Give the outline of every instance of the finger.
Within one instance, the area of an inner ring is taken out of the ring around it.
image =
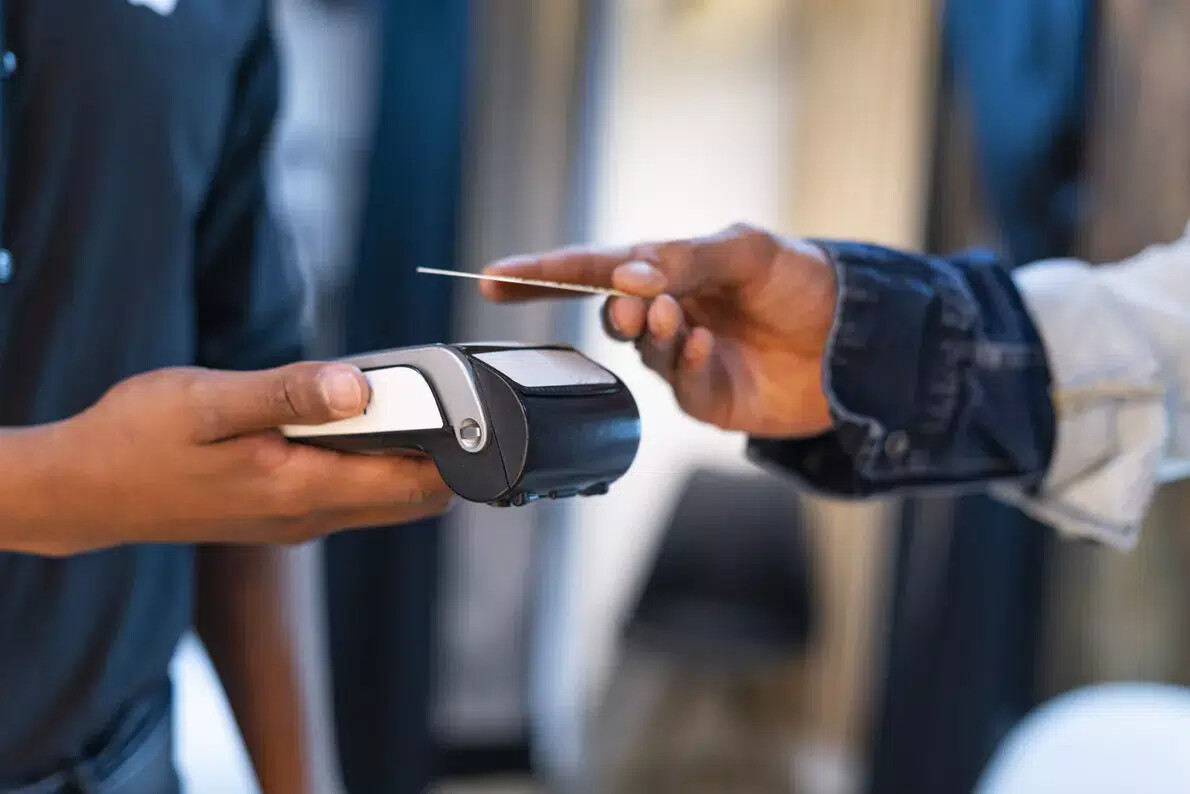
[[[358,368],[344,364],[304,362],[270,370],[250,372],[202,371],[196,376],[189,393],[188,412],[195,422],[194,433],[196,442],[211,442],[290,424],[318,424],[357,415],[364,410],[370,397],[368,383]]]
[[[645,365],[656,372],[671,383],[680,352],[683,348],[688,330],[682,309],[675,299],[668,295],[662,295],[653,301],[649,307],[646,321],[647,331],[638,342],[637,346]]]
[[[663,270],[664,264],[655,264],[651,262],[642,260],[634,260],[617,266],[612,275],[612,282],[615,289],[648,298],[656,297],[666,290],[669,283],[669,279]]]
[[[344,454],[306,447],[294,453],[272,482],[283,498],[289,496],[304,509],[311,512],[323,512],[329,510],[357,510],[402,505],[431,504],[450,499],[451,492],[442,479],[432,459],[403,456],[381,456]]]
[[[644,300],[633,298],[623,298],[613,297],[604,302],[601,314],[602,324],[605,332],[611,337],[619,341],[634,341],[644,332],[648,305]]]
[[[676,399],[682,410],[696,419],[721,425],[731,409],[727,377],[721,359],[716,354],[716,342],[712,333],[706,328],[698,327],[690,331],[679,357],[672,383]]]
[[[655,261],[667,278],[666,292],[679,297],[710,287],[739,287],[756,283],[770,270],[780,246],[776,238],[770,232],[745,224],[735,224],[719,232],[669,244],[658,249]]]
[[[571,247],[534,255],[509,257],[488,265],[482,272],[487,275],[535,279],[602,287],[612,287],[612,272],[620,265],[632,259],[631,248],[591,248]],[[481,294],[489,300],[499,302],[582,297],[583,293],[572,293],[553,289],[498,282],[481,282]]]
[[[613,285],[621,290],[648,296],[663,292],[680,298],[708,288],[737,288],[763,284],[771,270],[782,245],[772,233],[746,224],[737,224],[714,234],[656,244],[638,246],[633,249],[640,262],[627,263],[613,273]]]
[[[701,371],[713,353],[715,343],[713,334],[707,329],[703,327],[696,327],[690,331],[683,349],[679,363],[679,368],[684,372],[696,373]]]

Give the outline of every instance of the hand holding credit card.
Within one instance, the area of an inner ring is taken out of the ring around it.
[[[572,247],[504,259],[483,268],[482,295],[493,302],[512,303],[555,297],[557,286],[536,286],[532,282],[589,286],[591,291],[609,295],[602,312],[604,328],[612,338],[632,343],[644,363],[672,385],[679,406],[692,417],[723,428],[773,438],[805,437],[828,432],[833,422],[823,387],[823,360],[838,300],[834,268],[823,249],[809,242],[782,237],[754,227],[738,225],[707,236],[612,247]]]

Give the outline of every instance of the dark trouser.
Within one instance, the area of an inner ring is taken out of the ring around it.
[[[67,766],[38,781],[12,788],[0,787],[0,794],[179,794],[180,786],[173,762],[172,716],[169,692],[167,688],[164,693],[155,694],[132,705],[96,745],[95,749],[78,762]]]

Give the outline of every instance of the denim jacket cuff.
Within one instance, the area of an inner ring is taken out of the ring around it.
[[[839,286],[837,310],[824,361],[824,385],[834,420],[834,431],[816,438],[800,440],[749,440],[750,457],[787,468],[813,490],[839,496],[865,496],[913,486],[949,485],[1010,479],[1034,484],[1045,470],[1053,440],[1053,420],[1046,360],[1038,335],[1008,275],[990,255],[975,252],[951,259],[906,253],[868,244],[815,240],[836,266]]]

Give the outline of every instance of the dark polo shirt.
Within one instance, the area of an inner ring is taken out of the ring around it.
[[[8,0],[3,14],[7,72],[0,96],[3,230],[0,242],[0,427],[37,424],[71,416],[95,402],[112,384],[133,374],[174,364],[255,369],[299,358],[300,283],[283,258],[266,206],[264,153],[278,104],[278,66],[262,0]],[[192,620],[193,548],[141,545],[57,560],[0,552],[0,783],[33,778],[87,752],[129,704],[163,691],[174,646]]]

